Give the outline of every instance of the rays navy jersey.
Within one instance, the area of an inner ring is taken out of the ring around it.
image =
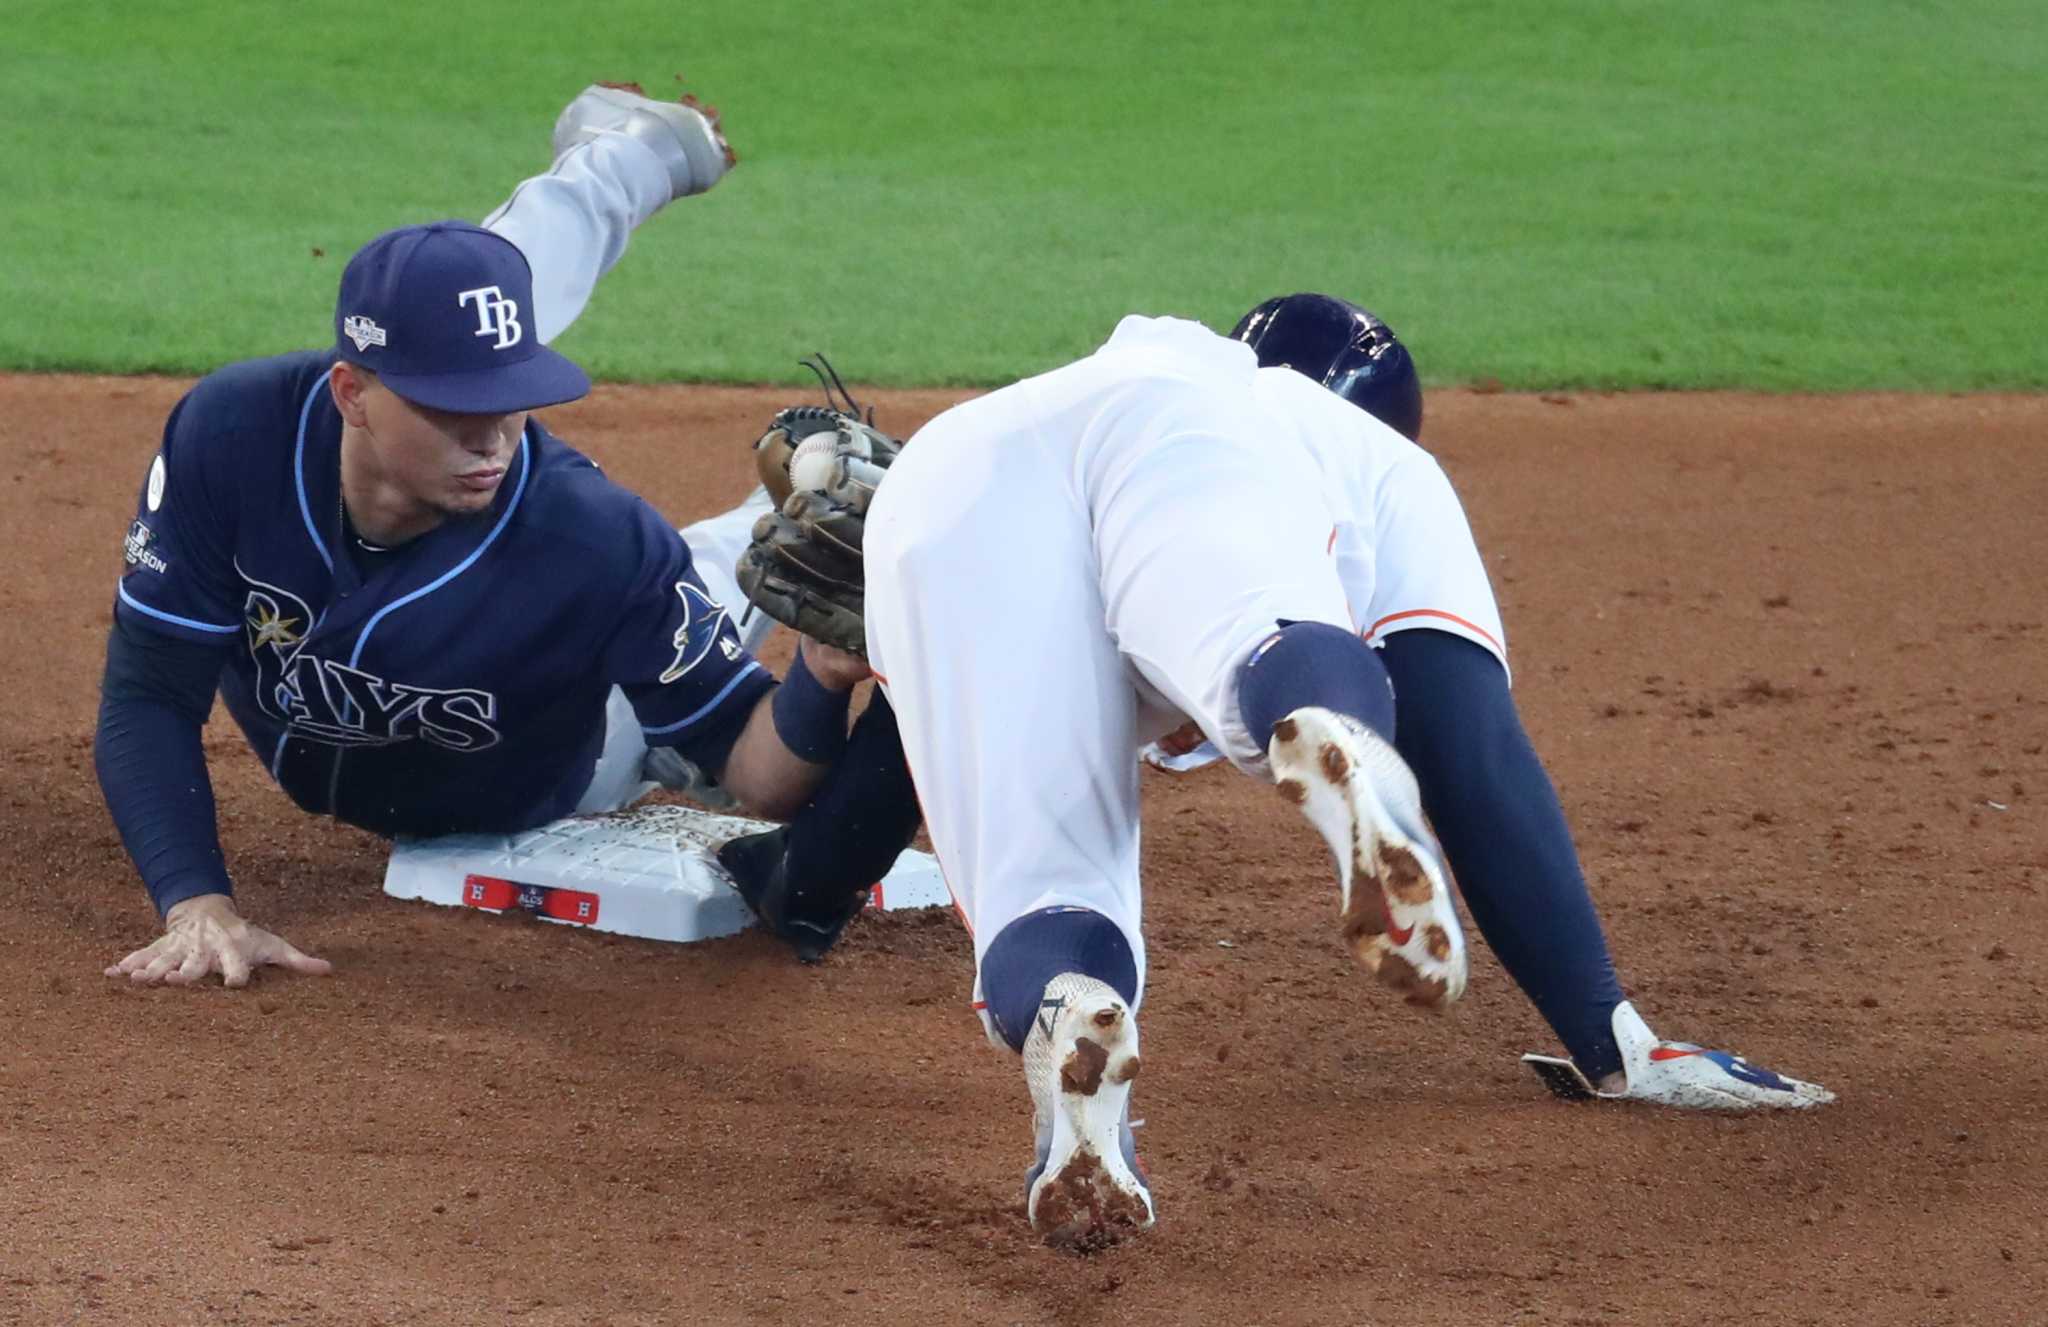
[[[643,500],[610,482],[593,463],[531,420],[489,511],[445,524],[361,568],[344,543],[339,471],[341,423],[325,385],[331,350],[235,364],[201,381],[172,413],[128,536],[116,610],[129,625],[224,648],[221,696],[275,779],[300,806],[386,834],[505,830],[532,826],[571,811],[588,782],[603,741],[605,703],[614,684],[625,689],[651,744],[682,747],[722,734],[716,762],[773,678],[743,650],[731,621],[698,580],[682,537]]]

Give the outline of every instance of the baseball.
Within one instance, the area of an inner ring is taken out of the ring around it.
[[[790,463],[790,476],[794,490],[821,492],[828,488],[834,476],[838,438],[837,430],[825,430],[813,434],[803,440],[793,452]]]

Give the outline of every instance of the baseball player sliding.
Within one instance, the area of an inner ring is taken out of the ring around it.
[[[1152,1224],[1155,1208],[1128,1127],[1146,963],[1141,921],[1137,752],[1189,721],[1242,772],[1268,782],[1322,834],[1339,868],[1339,932],[1365,969],[1418,1005],[1453,1002],[1466,987],[1468,956],[1449,887],[1453,868],[1480,929],[1571,1050],[1571,1060],[1531,1057],[1559,1093],[1698,1107],[1812,1107],[1833,1094],[1716,1051],[1659,1040],[1622,995],[1558,802],[1514,711],[1500,616],[1459,502],[1435,460],[1395,428],[1420,432],[1420,395],[1404,348],[1367,312],[1324,295],[1296,295],[1262,303],[1227,338],[1179,319],[1126,318],[1094,355],[947,410],[910,438],[874,490],[862,533],[835,530],[833,543],[864,548],[864,597],[841,595],[844,610],[865,609],[862,643],[894,709],[934,846],[975,943],[979,999],[991,1037],[1020,1054],[1036,1117],[1036,1156],[1026,1197],[1030,1222],[1056,1244],[1086,1244]],[[757,603],[797,624],[826,620],[804,605],[837,594],[832,548],[802,549],[822,507],[844,519],[863,505],[857,458],[760,524],[740,576]],[[808,831],[802,816],[780,833],[794,843]]]
[[[239,916],[220,848],[200,731],[217,689],[267,770],[301,807],[385,834],[517,831],[578,811],[612,809],[651,788],[646,769],[712,773],[725,791],[759,814],[782,817],[803,805],[846,742],[849,689],[868,674],[859,657],[806,640],[780,685],[747,651],[677,532],[529,414],[588,391],[585,374],[543,344],[571,322],[632,226],[673,199],[712,188],[734,162],[711,111],[598,86],[577,97],[557,124],[554,169],[523,186],[487,229],[457,221],[406,227],[375,238],[346,265],[328,348],[228,366],[200,382],[172,411],[128,532],[94,753],[108,807],[166,925],[165,935],[107,969],[138,983],[195,983],[215,971],[237,986],[261,963],[321,974],[329,965]],[[516,241],[524,227],[564,239],[538,282]],[[599,211],[613,228],[574,229]]]

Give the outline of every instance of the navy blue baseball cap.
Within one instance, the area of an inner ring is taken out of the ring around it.
[[[530,266],[523,252],[505,238],[466,222],[447,221],[401,228],[376,237],[355,254],[343,272],[334,320],[339,357],[372,370],[395,394],[422,406],[458,413],[506,414],[574,400],[588,393],[590,380],[576,364],[540,343],[535,330]]]

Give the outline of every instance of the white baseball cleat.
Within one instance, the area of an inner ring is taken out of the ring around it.
[[[1440,848],[1423,821],[1416,780],[1403,759],[1386,741],[1350,717],[1319,707],[1303,707],[1275,724],[1268,750],[1278,789],[1286,800],[1300,808],[1325,839],[1340,867],[1342,935],[1361,964],[1416,1005],[1435,1007],[1459,999],[1467,984],[1468,958]]]
[[[1110,986],[1093,978],[1068,972],[1049,983],[1023,1050],[1023,1067],[1035,1109],[1036,1159],[1027,1176],[1027,1213],[1032,1226],[1050,1245],[1077,1250],[1099,1247],[1154,1224],[1155,1212],[1148,1184],[1137,1161],[1127,1112],[1132,1082],[1140,1067],[1135,1015]]]
[[[1819,1085],[1784,1076],[1727,1052],[1706,1049],[1690,1043],[1660,1041],[1629,1002],[1623,1000],[1612,1013],[1612,1027],[1622,1055],[1626,1086],[1620,1091],[1598,1090],[1570,1059],[1537,1055],[1521,1057],[1555,1094],[1568,1100],[1624,1099],[1694,1110],[1807,1109],[1835,1101],[1835,1093]]]
[[[641,141],[657,154],[669,171],[674,199],[710,190],[738,160],[722,133],[718,112],[687,93],[677,101],[661,101],[647,96],[637,84],[599,82],[584,89],[558,116],[551,144],[556,158],[604,132],[618,132]]]

